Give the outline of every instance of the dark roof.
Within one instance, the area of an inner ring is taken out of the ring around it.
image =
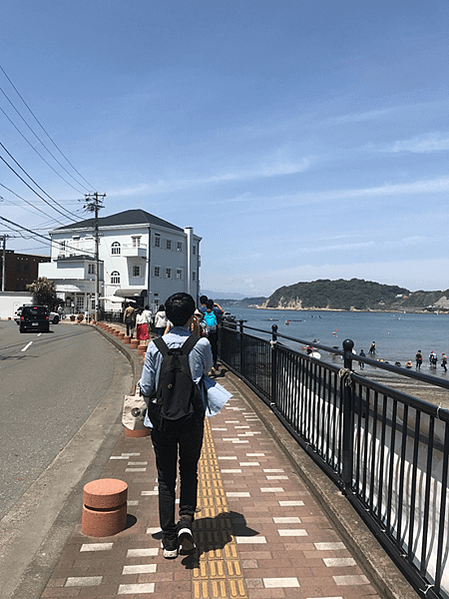
[[[98,227],[128,225],[132,224],[139,225],[157,225],[178,231],[183,231],[183,229],[166,221],[146,212],[146,211],[139,209],[129,210],[112,215],[98,218]],[[75,229],[88,227],[93,228],[95,223],[95,218],[90,218],[85,220],[55,229],[55,231],[59,231]]]

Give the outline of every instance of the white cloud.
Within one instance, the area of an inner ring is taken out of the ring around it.
[[[380,149],[380,151],[393,153],[408,152],[421,154],[449,150],[449,137],[448,133],[436,132],[429,132],[431,133],[424,134],[405,140],[398,140],[388,146]]]
[[[298,161],[282,160],[277,159],[272,162],[267,159],[261,160],[259,164],[251,168],[219,173],[215,175],[187,179],[169,180],[160,179],[153,183],[147,183],[132,187],[113,190],[107,194],[112,197],[121,196],[139,196],[143,194],[150,194],[171,192],[198,187],[210,184],[214,184],[226,182],[234,182],[275,177],[307,172],[317,160],[314,156],[305,157]]]
[[[370,199],[378,197],[397,196],[418,194],[449,193],[449,177],[441,177],[435,179],[415,181],[405,183],[389,184],[373,187],[349,189],[341,189],[318,191],[308,193],[286,194],[275,196],[264,197],[247,194],[241,197],[241,212],[247,211],[242,202],[252,202],[250,210],[259,212],[264,211],[271,211],[275,206],[277,211],[284,208],[298,207],[302,205],[337,201]],[[223,204],[237,202],[236,197],[213,202]]]

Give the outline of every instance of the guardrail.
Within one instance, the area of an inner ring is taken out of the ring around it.
[[[449,595],[448,467],[449,453],[449,411],[358,374],[352,368],[353,360],[443,389],[449,389],[449,383],[441,379],[352,354],[353,341],[346,339],[341,350],[278,334],[276,324],[270,332],[244,326],[241,320],[238,324],[224,324],[221,330],[220,351],[221,361],[244,380],[273,411],[295,439],[304,449],[336,483],[421,596],[434,599],[447,599]],[[331,363],[285,346],[282,339],[318,349],[340,364]]]

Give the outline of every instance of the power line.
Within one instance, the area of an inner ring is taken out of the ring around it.
[[[21,100],[33,117],[45,134],[61,155],[82,180],[88,185],[90,189],[94,189],[94,186],[86,180],[65,155],[57,145],[46,130],[24,99],[7,74],[2,66],[0,64],[0,69]],[[87,189],[81,182],[76,180],[71,173],[67,170],[47,147],[37,135],[18,110],[14,105],[2,88],[0,90],[4,95],[13,108],[33,134],[53,158],[70,177],[85,189]]]
[[[78,252],[80,251],[80,249],[58,241],[52,239],[36,232],[10,220],[0,215],[0,219],[8,224],[4,226],[11,225],[21,230],[26,231],[31,234],[33,238],[37,237],[46,240],[44,241],[50,245],[53,243],[64,249],[71,249]],[[96,254],[88,250],[83,250],[84,253],[95,258]],[[10,229],[16,232],[15,229]]]
[[[29,145],[38,155],[49,167],[59,177],[68,185],[77,192],[82,193],[82,191],[73,186],[70,182],[65,179],[45,158],[35,147],[20,130],[17,126],[4,110],[0,106],[0,110],[9,121],[12,125],[22,137]]]
[[[7,149],[0,141],[0,145],[14,162],[22,171],[33,183],[36,187],[42,191],[47,197],[66,212],[71,220],[76,221],[76,220],[70,212],[62,206],[43,189],[20,164],[12,155]]]
[[[43,201],[51,208],[66,218],[68,218],[67,215],[62,212],[53,206],[42,196],[31,187],[13,168],[2,156],[0,156],[0,160],[4,162],[7,167],[28,187],[31,191]],[[76,222],[76,219],[71,216],[70,215],[70,219]]]
[[[6,190],[14,195],[18,198],[23,201],[27,204],[34,210],[38,211],[39,212],[48,218],[48,214],[36,206],[35,206],[30,202],[24,198],[20,196],[15,192],[1,183],[0,182],[0,187],[4,188]],[[63,225],[58,220],[54,219],[57,223]],[[14,204],[12,205],[18,205],[16,204],[12,203]]]

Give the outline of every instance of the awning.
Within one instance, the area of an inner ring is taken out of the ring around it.
[[[118,297],[114,296],[106,296],[102,297],[97,298],[100,300],[112,302],[117,303],[121,303],[125,302],[125,299],[123,298]]]
[[[79,286],[72,284],[56,284],[56,290],[57,292],[66,293],[85,293],[86,291]]]
[[[124,298],[131,298],[146,297],[147,293],[147,289],[143,288],[120,288],[122,289],[117,289],[114,294],[116,296]]]

